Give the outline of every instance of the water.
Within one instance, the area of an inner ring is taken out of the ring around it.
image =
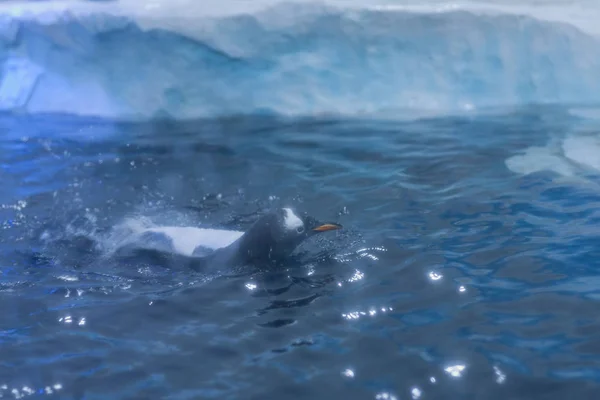
[[[2,117],[0,149],[0,268],[0,396],[91,399],[194,398],[261,399],[267,398],[424,399],[559,399],[597,394],[600,373],[597,310],[599,187],[593,170],[567,176],[544,170],[523,175],[508,168],[512,159],[528,149],[597,128],[597,124],[554,107],[466,117],[409,120],[232,118],[178,123],[119,124],[108,121],[58,117]],[[132,224],[213,225],[243,230],[269,207],[292,205],[318,218],[341,222],[345,229],[305,244],[290,266],[277,270],[248,269],[223,277],[142,265],[126,268],[106,258]]]

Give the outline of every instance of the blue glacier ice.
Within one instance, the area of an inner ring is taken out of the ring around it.
[[[310,115],[328,113],[348,115],[404,110],[448,112],[543,103],[600,103],[600,43],[597,37],[570,24],[511,14],[481,14],[463,10],[427,13],[398,10],[383,10],[283,4],[259,12],[201,18],[193,22],[193,36],[171,29],[143,27],[134,17],[99,12],[80,15],[66,11],[58,17],[44,19],[42,14],[4,15],[0,21],[0,109],[22,113],[61,113],[131,119],[170,117],[179,119],[234,114],[275,113],[285,115]]]

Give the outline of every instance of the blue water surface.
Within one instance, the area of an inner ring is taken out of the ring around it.
[[[125,123],[68,117],[1,117],[0,122],[0,305],[0,396],[78,399],[343,399],[543,399],[594,398],[600,388],[598,300],[600,189],[593,171],[568,179],[548,170],[521,175],[507,168],[506,160],[531,146],[545,146],[551,138],[597,127],[558,108],[530,108],[494,114],[408,120],[240,117],[179,122]],[[148,220],[165,225],[209,226],[243,230],[270,208],[289,204],[320,219],[339,221],[345,228],[305,244],[287,266],[276,269],[247,269],[223,277],[142,264],[123,267],[104,256],[119,244],[122,226]]]

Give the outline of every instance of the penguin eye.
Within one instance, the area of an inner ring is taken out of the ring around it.
[[[301,227],[296,228],[296,232],[300,234],[304,232],[304,227],[301,226]]]

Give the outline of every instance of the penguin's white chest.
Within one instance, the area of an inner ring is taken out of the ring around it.
[[[228,246],[241,237],[245,233],[240,231],[235,231],[190,227],[168,226],[154,227],[145,229],[137,234],[141,235],[150,234],[157,235],[168,242],[172,250],[177,253],[188,256],[192,256],[196,248],[200,246],[209,250],[214,250]]]

